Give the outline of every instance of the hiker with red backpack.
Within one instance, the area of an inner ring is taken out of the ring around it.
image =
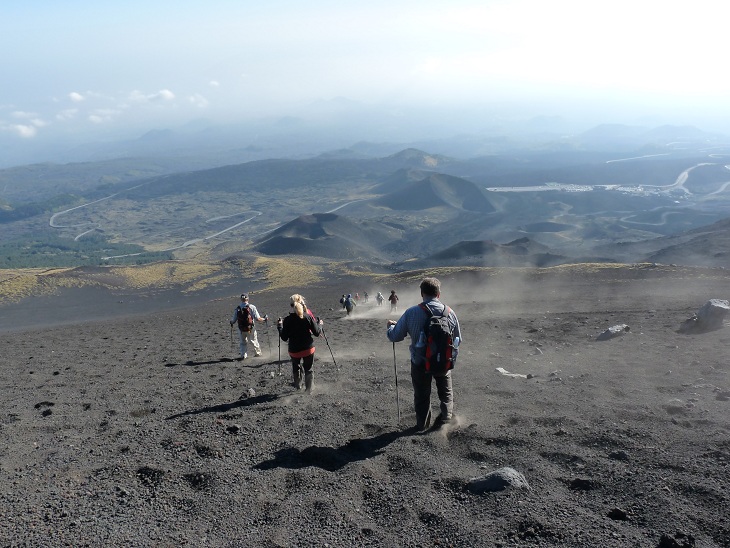
[[[387,320],[387,337],[393,343],[403,341],[406,335],[410,335],[411,376],[414,392],[414,406],[416,414],[416,430],[426,430],[431,425],[431,383],[434,378],[440,403],[440,414],[437,421],[442,423],[451,421],[453,417],[453,392],[451,371],[455,363],[461,338],[459,322],[457,316],[450,308],[440,301],[440,282],[437,278],[429,277],[422,280],[420,287],[422,303],[409,307],[397,322],[393,320]]]
[[[238,324],[239,333],[240,337],[239,344],[240,355],[238,359],[239,361],[247,358],[247,348],[249,341],[253,345],[255,352],[255,356],[258,357],[262,355],[261,349],[257,337],[257,332],[255,328],[255,322],[267,322],[268,316],[261,316],[255,306],[249,303],[249,295],[244,293],[240,295],[241,301],[234,311],[233,315],[229,321],[230,325]]]

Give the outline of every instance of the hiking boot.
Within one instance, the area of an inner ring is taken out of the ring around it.
[[[453,418],[453,414],[449,412],[443,412],[443,410],[440,414],[439,419],[442,422],[450,422]]]
[[[313,385],[313,372],[309,372],[305,373],[305,388],[306,392],[311,393],[311,392]]]
[[[416,426],[416,430],[420,431],[425,430],[429,428],[431,424],[431,411],[429,410],[425,419],[423,423],[417,422]]]
[[[255,357],[260,357],[262,356],[262,352],[257,352],[256,354],[255,352]]]

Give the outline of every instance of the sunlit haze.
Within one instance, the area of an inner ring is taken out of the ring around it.
[[[0,99],[0,138],[2,142],[136,136],[148,130],[179,126],[202,118],[219,124],[256,118],[321,114],[332,102],[397,113],[399,109],[423,109],[443,131],[470,131],[486,127],[501,117],[562,116],[578,128],[597,123],[691,124],[709,130],[730,132],[729,81],[725,67],[725,30],[724,3],[706,0],[681,5],[651,0],[618,0],[607,4],[575,0],[373,1],[365,3],[329,1],[144,1],[110,2],[30,0],[4,3],[0,11],[0,69],[4,75]]]

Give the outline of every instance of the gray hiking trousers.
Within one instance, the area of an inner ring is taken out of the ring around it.
[[[451,369],[445,375],[435,376],[429,373],[425,372],[423,365],[416,365],[411,361],[411,376],[414,392],[414,406],[416,414],[417,426],[423,427],[429,415],[431,408],[431,380],[435,380],[440,406],[441,416],[447,416],[453,414],[453,395]]]

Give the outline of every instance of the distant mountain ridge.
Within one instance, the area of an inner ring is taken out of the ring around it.
[[[508,155],[460,159],[411,147],[378,156],[367,155],[381,148],[367,143],[304,159],[267,159],[224,165],[209,169],[169,173],[170,165],[143,164],[149,171],[131,171],[128,162],[108,162],[92,166],[64,166],[56,182],[52,165],[5,171],[5,189],[41,178],[43,190],[76,189],[79,193],[21,211],[1,194],[3,238],[14,241],[1,250],[6,258],[17,250],[33,254],[27,226],[43,227],[57,237],[84,240],[103,249],[115,242],[169,252],[180,259],[205,249],[214,258],[244,254],[277,255],[297,254],[335,261],[361,261],[385,269],[413,261],[431,265],[465,264],[538,266],[587,260],[673,262],[725,266],[730,260],[724,223],[712,224],[730,215],[730,193],[726,189],[725,148],[690,143],[677,149],[670,143],[639,150],[520,150]],[[645,135],[642,129],[621,126],[595,129],[597,133]],[[655,128],[659,136],[693,135],[692,128]],[[168,139],[166,131],[147,134],[149,141]],[[53,256],[45,247],[41,256]],[[296,119],[281,123],[300,124]]]
[[[401,231],[376,222],[351,220],[333,213],[317,213],[300,216],[256,241],[252,250],[268,255],[283,255],[292,254],[316,256],[335,260],[370,259],[388,262],[388,255],[381,250],[387,244],[401,237]]]
[[[401,170],[397,172],[405,178],[402,183],[393,185],[393,178],[375,188],[376,191],[383,191],[392,186],[402,187],[374,201],[378,205],[395,210],[421,210],[443,206],[469,211],[487,213],[495,211],[494,207],[480,189],[472,182],[456,177],[439,173],[425,174],[423,179],[410,182],[414,172]]]

